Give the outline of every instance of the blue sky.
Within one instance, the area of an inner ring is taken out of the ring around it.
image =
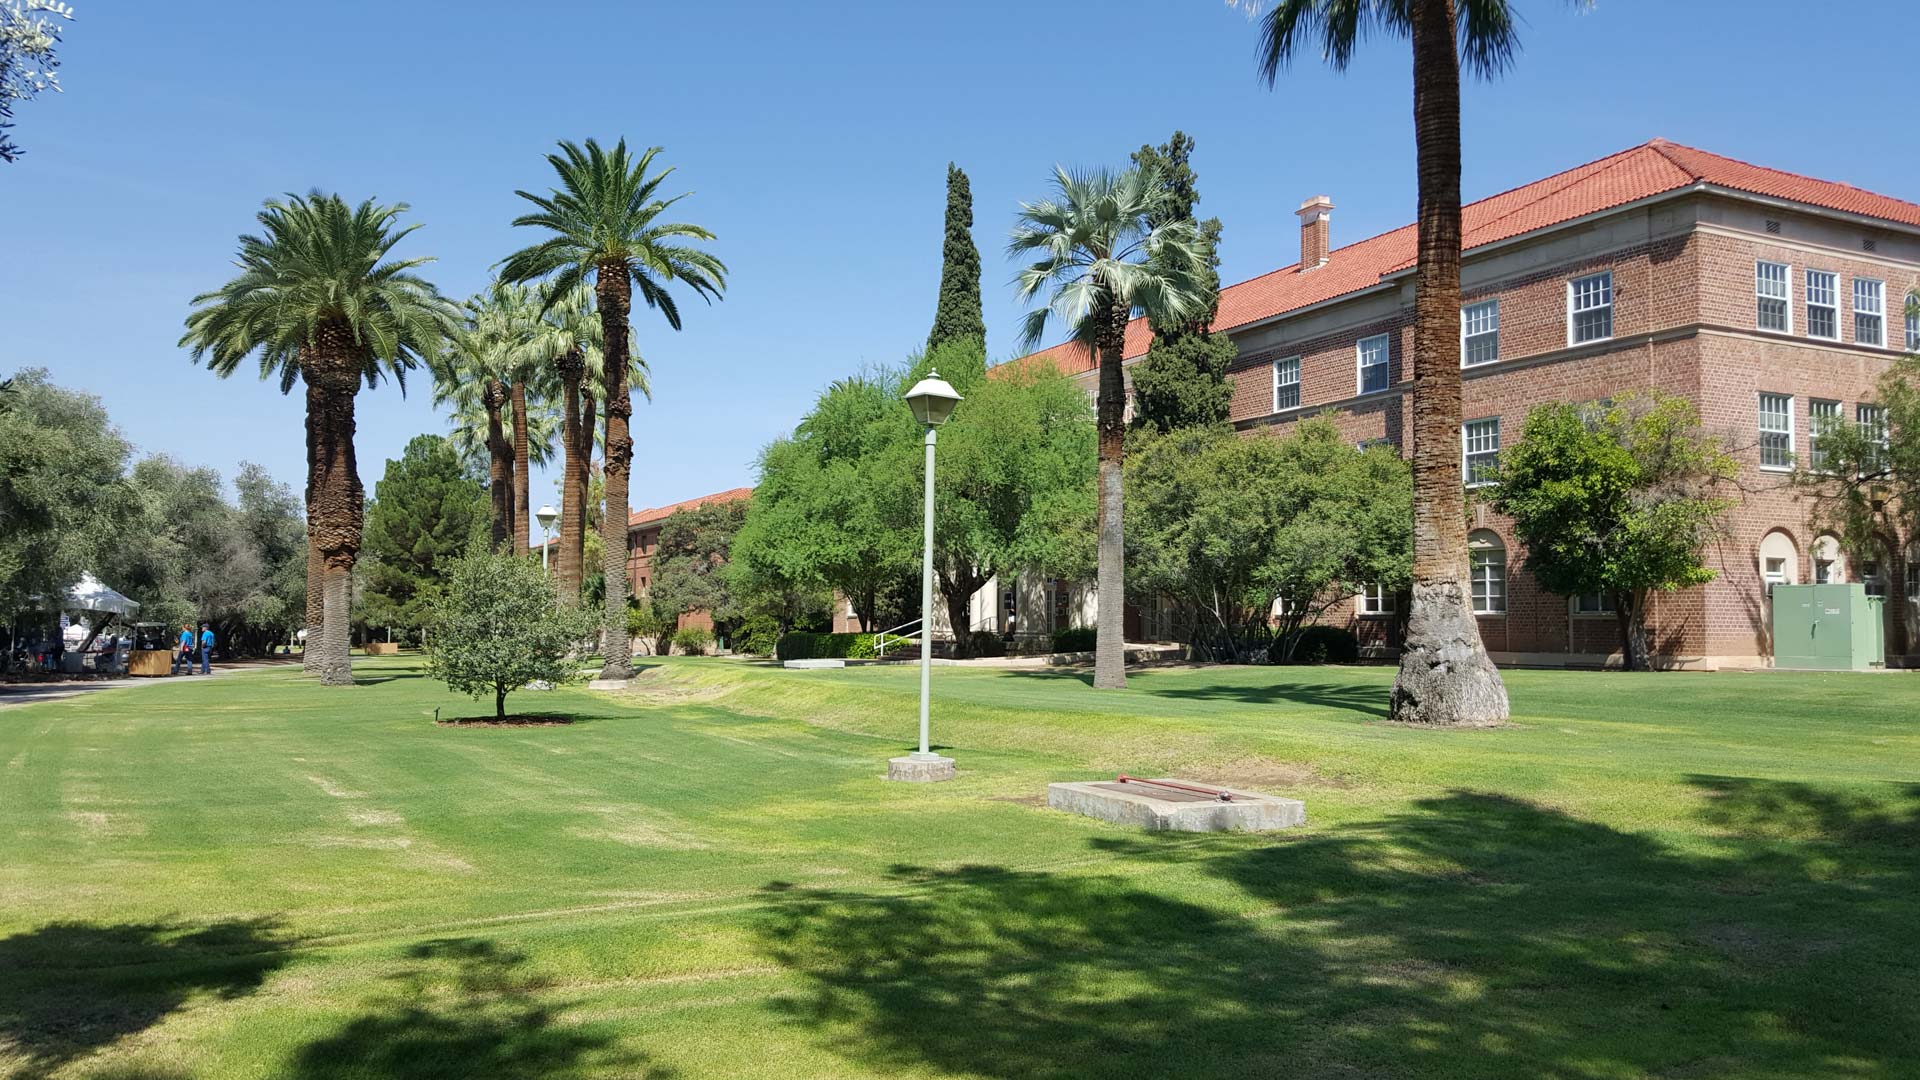
[[[1255,24],[1220,0],[982,0],[964,5],[579,2],[567,5],[334,1],[319,5],[76,0],[62,68],[68,92],[22,106],[17,133],[29,156],[0,168],[0,371],[44,365],[63,383],[98,393],[133,442],[232,474],[239,460],[259,461],[297,488],[303,479],[302,399],[243,374],[217,381],[175,346],[189,297],[228,277],[235,241],[264,197],[315,187],[409,203],[422,228],[400,250],[437,256],[429,276],[457,298],[483,287],[491,264],[530,238],[507,224],[521,209],[514,188],[545,189],[550,175],[541,156],[561,137],[664,145],[687,218],[713,228],[733,278],[724,303],[686,305],[683,333],[637,311],[641,348],[654,367],[655,401],[636,404],[636,508],[751,482],[756,450],[793,424],[823,384],[868,364],[897,362],[923,341],[936,298],[945,163],[956,160],[972,178],[992,355],[1014,355],[1019,314],[1002,246],[1018,201],[1043,194],[1051,166],[1112,164],[1179,127],[1196,136],[1203,212],[1224,219],[1223,276],[1235,282],[1294,261],[1300,200],[1330,193],[1336,246],[1401,225],[1414,214],[1409,58],[1403,41],[1372,40],[1344,77],[1303,62],[1271,92],[1254,80]],[[1899,50],[1877,44],[1913,40],[1920,18],[1903,0],[1849,3],[1828,14],[1798,1],[1602,0],[1586,15],[1553,0],[1520,0],[1525,46],[1514,71],[1497,84],[1469,86],[1464,103],[1466,196],[1480,197],[1657,136],[1910,199],[1920,198]],[[360,396],[358,446],[368,487],[413,433],[444,430],[422,376],[404,399],[390,384]],[[552,479],[539,477],[534,499],[554,498]]]

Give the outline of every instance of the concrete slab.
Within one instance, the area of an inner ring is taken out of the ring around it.
[[[604,691],[619,691],[627,689],[629,685],[629,680],[621,679],[595,679],[588,682],[587,686],[589,690]]]
[[[1305,824],[1304,803],[1299,800],[1212,785],[1200,785],[1231,794],[1231,802],[1208,795],[1154,787],[1149,784],[1105,781],[1049,784],[1048,807],[1154,831],[1271,831]],[[1161,778],[1166,783],[1190,784],[1194,782]]]
[[[956,775],[956,764],[953,758],[940,755],[932,755],[923,758],[916,754],[890,758],[887,779],[891,781],[924,782],[939,782],[953,779]]]
[[[845,668],[848,662],[843,659],[795,659],[782,662],[784,668],[797,670]]]

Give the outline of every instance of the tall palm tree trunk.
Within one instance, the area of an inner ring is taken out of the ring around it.
[[[627,573],[627,533],[632,442],[629,430],[631,402],[628,386],[628,323],[631,289],[627,266],[620,261],[599,264],[596,275],[596,295],[604,333],[606,434],[605,441],[605,504],[601,526],[604,549],[605,608],[603,642],[605,660],[600,679],[627,679],[632,677],[631,647],[626,620],[630,586]]]
[[[585,558],[585,544],[591,510],[590,497],[593,468],[594,434],[597,417],[598,401],[590,392],[582,392],[581,417],[578,431],[579,445],[579,467],[577,472],[574,505],[577,509],[576,525],[571,543],[573,550],[572,558],[579,569],[579,588],[583,589],[589,568]]]
[[[564,456],[561,487],[561,514],[556,565],[555,589],[560,603],[569,607],[578,602],[582,575],[580,546],[585,519],[583,475],[585,469],[581,439],[580,387],[585,360],[577,348],[569,350],[555,361],[562,384],[562,448]],[[591,440],[589,432],[586,446],[590,452]]]
[[[1094,688],[1115,689],[1125,687],[1123,477],[1125,390],[1123,369],[1124,333],[1130,310],[1118,304],[1109,312],[1098,343],[1100,368],[1097,405],[1098,447],[1097,605]]]
[[[318,455],[318,424],[324,405],[324,394],[309,380],[306,389],[306,433],[308,469],[305,497],[305,509],[307,517],[307,555],[305,617],[306,640],[302,648],[303,671],[310,674],[318,671],[318,645],[323,614],[323,561],[314,531],[316,495],[320,467]]]
[[[506,436],[501,413],[508,403],[509,395],[504,384],[498,380],[489,379],[483,397],[488,426],[486,442],[489,453],[489,488],[491,515],[491,547],[494,552],[506,552],[512,528],[512,447]]]
[[[360,546],[364,513],[364,491],[357,473],[354,445],[355,424],[354,411],[361,367],[350,332],[340,327],[322,327],[318,334],[314,362],[303,367],[309,386],[320,390],[320,410],[315,429],[318,472],[310,530],[322,560],[322,613],[316,663],[322,685],[352,685],[350,646],[351,573]]]
[[[513,484],[512,550],[516,556],[525,557],[530,553],[530,464],[529,455],[527,401],[524,382],[515,382],[511,391],[512,454]]]
[[[1415,305],[1413,415],[1414,544],[1411,607],[1400,667],[1391,697],[1392,719],[1439,724],[1489,724],[1506,720],[1509,701],[1502,681],[1483,646],[1469,600],[1464,493],[1460,454],[1461,392],[1459,349],[1461,234],[1460,174],[1461,170],[1459,72],[1453,0],[1412,0],[1410,16],[1414,70],[1414,112],[1418,165],[1418,238]]]

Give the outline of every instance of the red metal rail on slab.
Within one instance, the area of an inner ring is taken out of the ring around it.
[[[1211,796],[1223,802],[1233,802],[1233,793],[1219,789],[1170,781],[1150,780],[1121,773],[1117,778],[1118,783],[1135,783],[1178,790]]]

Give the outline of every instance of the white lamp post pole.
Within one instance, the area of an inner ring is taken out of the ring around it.
[[[934,573],[932,564],[934,544],[934,485],[937,427],[931,424],[926,427],[924,443],[925,449],[923,553],[920,679],[919,736],[918,756],[923,760],[937,758],[930,752],[929,725],[931,671],[931,631],[933,612],[932,600]]]
[[[962,397],[933,370],[908,392],[905,399],[916,417],[925,427],[924,492],[921,642],[921,675],[918,752],[889,759],[888,779],[926,782],[952,779],[955,775],[954,759],[931,752],[929,726],[932,653],[935,452],[938,428],[950,415]],[[964,628],[956,627],[954,633],[964,632]]]
[[[549,504],[544,504],[536,512],[536,518],[540,524],[543,532],[542,559],[542,570],[547,572],[549,564],[549,553],[551,542],[551,528],[559,513]]]

